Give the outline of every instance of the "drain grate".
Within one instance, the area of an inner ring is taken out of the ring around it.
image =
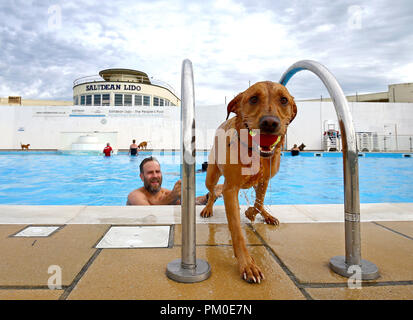
[[[48,237],[60,228],[60,226],[29,226],[27,227],[16,234],[12,236],[14,237]]]
[[[97,249],[120,248],[165,248],[169,246],[170,231],[171,227],[169,226],[112,226],[96,246]]]

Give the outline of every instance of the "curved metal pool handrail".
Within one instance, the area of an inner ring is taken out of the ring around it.
[[[194,85],[192,63],[187,59],[182,62],[181,83],[181,141],[182,145],[181,158],[182,163],[181,168],[181,207],[182,239],[181,259],[177,259],[169,263],[167,267],[166,273],[169,278],[178,282],[190,283],[204,281],[210,276],[211,272],[210,265],[206,261],[196,258],[196,227],[195,178],[195,104]]]
[[[182,199],[181,205],[182,213],[182,262],[187,268],[192,268],[196,265],[195,256],[195,228],[193,227],[195,224],[195,149],[195,112],[194,89],[192,63],[188,60],[184,60],[182,68],[182,76],[181,83],[182,91],[181,130],[181,142],[183,147],[181,151],[181,157],[182,165],[181,169],[182,187],[181,191]]]
[[[309,70],[319,77],[326,87],[334,104],[340,126],[343,144],[342,148],[343,158],[344,187],[345,239],[345,243],[346,257],[333,257],[330,261],[330,266],[332,270],[341,275],[348,277],[352,276],[353,272],[348,271],[350,266],[360,266],[362,279],[376,279],[379,275],[378,268],[373,264],[365,260],[361,259],[360,215],[359,181],[358,162],[358,155],[356,141],[356,137],[351,114],[348,105],[347,100],[337,80],[327,68],[318,62],[310,60],[303,60],[295,63],[283,74],[280,80],[281,84],[286,85],[291,78],[298,72],[304,70]]]
[[[340,86],[335,78],[327,68],[318,62],[309,60],[303,60],[292,65],[283,75],[280,80],[281,84],[286,85],[293,75],[298,72],[304,70],[308,70],[313,72],[322,80],[328,91],[335,107],[342,135],[343,146],[342,150],[343,154],[345,192],[344,197],[345,212],[352,214],[360,215],[359,185],[358,162],[358,156],[356,142],[356,137],[351,114],[349,109],[347,100]],[[354,215],[353,219],[358,219]]]

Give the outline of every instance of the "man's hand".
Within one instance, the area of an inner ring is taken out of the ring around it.
[[[171,200],[171,204],[175,204],[179,199],[180,201],[181,195],[181,180],[178,180],[175,184],[169,195],[169,196]]]

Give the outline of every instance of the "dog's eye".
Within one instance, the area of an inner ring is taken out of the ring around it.
[[[249,98],[249,100],[250,104],[254,105],[255,104],[258,102],[258,96],[253,96]]]
[[[288,103],[288,99],[285,97],[281,97],[280,101],[282,105],[283,104],[284,105]]]

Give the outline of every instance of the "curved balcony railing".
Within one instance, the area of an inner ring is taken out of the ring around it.
[[[93,75],[89,76],[85,76],[77,79],[73,81],[73,87],[83,84],[87,83],[98,82],[103,82],[105,81],[101,76],[97,75]],[[172,92],[175,96],[179,97],[176,92],[174,88],[171,85],[164,81],[157,79],[151,78],[150,80],[151,84],[165,88]],[[135,81],[131,81],[131,82],[144,83],[144,77],[140,77],[142,78],[140,80],[139,77]]]
[[[85,76],[77,79],[73,81],[73,87],[78,85],[86,83],[95,82],[105,81],[103,78],[98,75],[92,75],[90,76]]]

